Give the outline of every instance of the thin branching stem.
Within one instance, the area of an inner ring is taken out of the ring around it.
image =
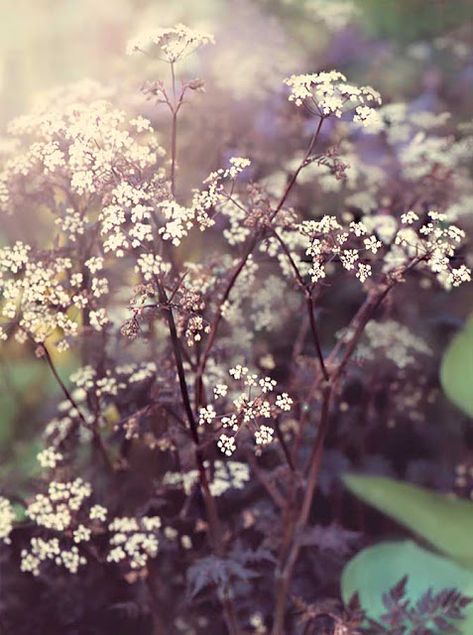
[[[315,317],[313,296],[311,292],[307,291],[306,297],[307,309],[309,318],[309,322],[313,340],[316,350],[320,365],[321,371],[323,375],[325,381],[329,381],[329,374],[325,362],[321,346],[319,334],[317,325]]]
[[[182,401],[193,439],[195,456],[199,474],[199,480],[206,509],[211,545],[216,554],[222,556],[224,551],[223,538],[223,532],[215,500],[211,492],[202,452],[199,446],[199,437],[197,421],[193,411],[186,379],[181,348],[173,313],[172,308],[167,307],[169,309],[164,312],[168,325],[173,353],[177,371]],[[222,603],[225,619],[230,635],[238,635],[239,630],[232,601],[226,591],[222,598]],[[164,286],[157,279],[157,284],[160,303],[166,308],[168,301]]]
[[[208,360],[214,344],[220,322],[222,318],[222,309],[237,281],[249,258],[262,238],[267,234],[263,230],[256,233],[247,245],[242,256],[239,261],[235,266],[226,284],[222,295],[217,305],[215,315],[211,325],[209,335],[196,372],[195,393],[196,405],[202,405],[205,400],[204,393],[203,377]],[[270,222],[274,221],[278,213],[282,208],[295,184],[300,173],[307,163],[308,158],[310,157],[319,138],[324,118],[321,117],[308,146],[304,156],[297,168],[290,178],[280,199],[270,216]]]
[[[84,426],[92,432],[93,439],[94,443],[102,457],[107,468],[112,472],[114,471],[114,466],[96,424],[92,425],[88,422],[80,407],[67,387],[60,376],[57,370],[50,354],[45,344],[41,344],[41,351],[53,376],[66,398],[69,402]]]
[[[170,64],[171,73],[173,100],[171,108],[172,113],[171,122],[171,191],[173,196],[175,196],[175,178],[177,154],[177,114],[176,91],[176,80],[175,76],[174,63]]]
[[[288,496],[283,534],[280,551],[280,558],[276,573],[275,608],[272,635],[284,635],[286,607],[292,578],[301,547],[298,537],[307,525],[317,485],[330,419],[330,405],[335,389],[363,334],[367,323],[376,312],[390,292],[403,277],[405,273],[413,268],[427,256],[422,256],[413,259],[400,275],[393,277],[380,289],[370,293],[350,323],[349,331],[353,330],[353,335],[343,351],[341,358],[336,362],[342,346],[336,345],[328,358],[330,365],[336,364],[335,369],[329,375],[325,364],[326,377],[321,364],[322,380],[322,399],[320,419],[306,473],[306,485],[299,513],[295,522],[291,516],[291,511],[294,511],[294,500],[292,496]],[[293,494],[298,490],[295,485],[290,489]],[[315,385],[319,387],[320,383],[316,380]]]

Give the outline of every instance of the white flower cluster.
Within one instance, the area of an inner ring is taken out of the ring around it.
[[[214,221],[209,212],[218,205],[227,204],[227,198],[224,194],[224,186],[227,181],[233,182],[240,173],[250,165],[250,160],[233,156],[229,161],[230,165],[228,168],[222,168],[211,173],[204,182],[205,188],[201,190],[194,190],[192,200],[189,206],[180,205],[177,201],[169,199],[163,200],[158,206],[160,214],[163,218],[163,223],[159,230],[159,234],[164,241],[169,241],[177,247],[196,223],[202,232],[213,225]]]
[[[161,256],[157,254],[147,253],[141,253],[137,260],[137,263],[135,267],[135,271],[141,273],[144,281],[149,282],[154,278],[161,274],[166,273],[170,270],[170,263],[165,263]]]
[[[263,424],[255,433],[255,440],[257,445],[267,445],[271,443],[273,439],[274,433],[274,429],[271,427]]]
[[[428,221],[423,223],[415,212],[409,211],[401,215],[401,226],[394,217],[379,215],[365,218],[363,222],[342,223],[334,216],[327,215],[318,220],[303,221],[299,226],[299,233],[306,238],[305,253],[312,261],[308,274],[313,284],[327,277],[328,265],[339,259],[343,268],[352,273],[363,283],[373,275],[373,266],[378,265],[384,273],[400,272],[414,262],[435,274],[441,284],[446,288],[455,287],[471,280],[471,271],[466,265],[462,264],[454,268],[451,263],[458,248],[465,238],[465,232],[457,226],[448,223],[447,217],[443,214],[433,211],[428,212]],[[369,228],[376,232],[369,235]],[[279,256],[284,259],[284,253]]]
[[[418,223],[418,228],[413,228],[413,224],[419,222],[419,217],[414,212],[410,211],[401,216],[401,220],[404,225],[397,233],[390,257],[392,262],[399,266],[399,262],[405,263],[415,256],[422,257],[425,261],[428,268],[445,288],[458,287],[464,282],[471,282],[471,271],[464,263],[454,268],[451,263],[455,256],[456,250],[462,243],[466,236],[464,230],[449,222],[445,214],[435,211],[428,211],[428,220],[423,223]]]
[[[132,517],[117,517],[109,524],[108,528],[112,535],[110,539],[110,544],[111,548],[107,556],[107,562],[121,563],[128,565],[132,570],[136,570],[145,568],[149,558],[153,558],[157,555],[159,542],[156,533],[161,526],[161,519],[157,516],[145,516],[139,519]]]
[[[236,445],[235,438],[224,433],[222,433],[219,437],[217,442],[217,446],[222,453],[229,457],[233,455],[236,450],[237,446]]]
[[[125,113],[103,100],[75,102],[66,97],[57,103],[49,102],[29,115],[16,119],[9,127],[9,134],[16,141],[14,154],[8,159],[0,176],[1,186],[7,193],[9,211],[32,206],[49,208],[58,233],[53,244],[69,243],[71,258],[58,257],[55,251],[32,253],[31,247],[20,242],[0,250],[0,287],[4,300],[1,309],[6,325],[0,324],[0,337],[3,341],[13,332],[18,341],[24,341],[29,337],[41,344],[53,333],[57,348],[64,351],[85,328],[101,331],[111,324],[106,303],[112,290],[108,275],[112,259],[131,256],[135,262],[135,269],[146,283],[169,271],[170,266],[153,249],[153,228],[155,224],[162,239],[178,246],[196,224],[202,231],[215,223],[211,215],[218,206],[228,202],[224,192],[225,182],[231,187],[238,174],[250,165],[248,159],[232,157],[228,168],[217,170],[207,178],[203,190],[195,190],[188,207],[171,198],[159,161],[164,152],[157,142],[149,123],[143,118],[128,119]],[[191,317],[186,327],[189,341],[198,341],[207,327],[200,315]],[[82,262],[82,242],[92,232],[101,236],[101,245]],[[31,182],[41,195],[30,200],[24,192],[29,191]],[[86,324],[79,317],[86,309],[88,317]],[[107,259],[107,273],[100,275],[105,265],[104,253]]]
[[[89,516],[90,520],[94,521],[94,520],[102,522],[105,522],[107,515],[107,509],[103,506],[98,504],[94,504],[90,509]]]
[[[10,192],[16,184],[32,179],[47,192],[50,187],[57,187],[81,195],[102,194],[116,184],[117,177],[133,179],[142,171],[156,166],[157,159],[163,155],[163,151],[152,135],[149,121],[145,133],[138,132],[135,120],[129,120],[125,112],[115,107],[105,100],[97,100],[86,103],[49,104],[11,122],[7,132],[17,140],[15,153],[6,163],[0,178]],[[80,225],[83,211],[80,205],[79,209],[71,210],[75,215],[67,224]]]
[[[228,218],[229,224],[230,225],[223,230],[223,236],[231,247],[245,242],[251,232],[251,228],[245,225],[245,222],[247,218],[247,212],[244,206],[240,201],[237,193],[233,193],[231,200],[232,205],[225,204],[221,205],[219,211]]]
[[[304,253],[312,258],[312,262],[308,274],[314,284],[327,276],[326,265],[337,257],[345,270],[352,272],[363,284],[372,274],[372,267],[370,261],[367,257],[369,253],[376,254],[382,245],[374,235],[368,236],[366,227],[361,223],[351,223],[348,227],[341,224],[334,216],[326,215],[317,221],[313,220],[302,222],[299,228],[300,233],[307,238],[308,244]],[[354,243],[360,247],[356,248],[352,247]]]
[[[393,103],[382,107],[379,113],[385,123],[383,128],[388,142],[397,156],[402,177],[415,185],[425,179],[429,179],[433,173],[443,173],[444,177],[451,171],[455,173],[455,179],[450,181],[454,187],[454,192],[460,192],[464,191],[471,197],[471,182],[467,168],[471,155],[471,135],[452,135],[446,124],[450,118],[450,114],[445,112],[435,114],[428,111],[419,110],[405,103]]]
[[[28,334],[40,344],[53,332],[58,329],[66,336],[75,336],[78,331],[78,325],[70,316],[68,310],[74,306],[74,291],[67,282],[67,274],[74,266],[69,258],[58,258],[52,262],[32,260],[30,249],[17,242],[14,247],[0,249],[0,288],[3,298],[1,315],[5,321],[13,321],[16,317],[18,322],[15,334],[16,339],[21,342],[25,340]]]
[[[81,415],[68,399],[63,401],[57,406],[61,416],[53,418],[46,426],[44,437],[48,444],[56,446],[64,441],[74,424],[82,425],[84,417],[87,424],[93,425],[95,421],[99,425],[105,424],[107,405],[113,402],[115,397],[123,391],[152,378],[156,375],[157,369],[155,362],[144,362],[119,365],[112,370],[106,369],[100,376],[91,365],[83,366],[70,375],[70,381],[74,385],[70,392],[75,402],[79,406]],[[86,441],[90,439],[90,431],[88,427],[80,426],[81,441]],[[101,413],[98,414],[90,408],[91,403],[98,403],[101,407]]]
[[[90,364],[85,366],[81,367],[76,371],[70,375],[71,382],[75,384],[78,388],[84,389],[86,391],[94,387],[95,379],[96,375],[96,371]]]
[[[376,354],[382,354],[388,360],[395,364],[398,368],[403,369],[416,364],[416,355],[432,355],[432,351],[423,339],[415,335],[403,325],[396,321],[392,320],[388,320],[381,322],[373,320],[368,322],[365,328],[365,342],[359,346],[357,354],[364,359],[375,359]]]
[[[164,475],[162,483],[165,485],[172,487],[182,487],[186,495],[189,495],[198,482],[199,476],[198,470],[188,470],[190,471],[174,472],[168,472]]]
[[[124,181],[119,182],[110,192],[109,204],[103,207],[99,216],[101,224],[101,233],[104,237],[104,253],[114,253],[116,257],[122,257],[131,250],[143,246],[149,245],[153,242],[152,221],[152,214],[159,202],[167,195],[159,178],[154,177],[137,185]]]
[[[63,455],[51,446],[43,450],[37,455],[37,459],[42,468],[53,469],[63,460]]]
[[[86,499],[90,497],[92,493],[91,485],[79,478],[69,482],[50,481],[47,495],[41,494],[36,495],[35,499],[30,503],[26,509],[27,516],[38,525],[45,528],[59,531],[63,531],[71,527],[74,523],[78,512]]]
[[[229,370],[229,374],[236,385],[236,389],[231,390],[227,384],[218,383],[214,388],[214,398],[223,406],[231,397],[232,412],[218,415],[215,406],[211,404],[200,409],[199,424],[204,425],[218,423],[224,428],[228,429],[228,433],[221,433],[216,445],[227,456],[231,456],[236,450],[236,436],[246,427],[254,433],[257,445],[269,444],[272,440],[273,430],[269,425],[262,424],[261,420],[270,420],[282,413],[290,411],[294,400],[286,393],[274,394],[277,383],[270,377],[260,377],[255,373],[250,372],[249,368],[238,364]]]
[[[110,369],[106,369],[101,376],[98,376],[97,371],[89,365],[80,368],[70,376],[70,380],[76,387],[73,391],[72,395],[76,402],[81,404],[82,408],[82,413],[88,421],[89,415],[93,418],[92,414],[88,412],[87,396],[93,394],[102,403],[109,397],[115,397],[121,391],[127,388],[128,384],[119,377],[120,374],[118,366],[113,373]],[[64,401],[64,408],[68,410],[71,416],[78,416],[75,408],[71,406],[70,402]]]
[[[210,483],[210,489],[212,496],[216,497],[220,496],[230,489],[244,489],[245,485],[250,479],[249,466],[245,463],[234,461],[215,461],[213,477]]]
[[[381,104],[381,98],[379,92],[368,86],[357,86],[347,83],[347,78],[340,72],[333,70],[310,74],[294,75],[285,79],[284,83],[290,87],[289,101],[293,102],[298,106],[306,105],[310,110],[321,117],[333,116],[340,118],[344,112],[351,112],[354,123],[358,123],[364,127],[374,126],[377,130],[380,126],[379,116],[373,106]]]
[[[166,201],[161,206],[166,222],[159,232],[164,240],[169,240],[175,245],[179,245],[181,241],[188,233],[195,221],[202,231],[214,224],[214,220],[209,216],[209,211],[217,207],[221,208],[228,202],[224,187],[227,181],[231,185],[240,173],[250,165],[249,159],[238,157],[230,157],[229,162],[230,166],[226,168],[221,168],[211,173],[204,182],[205,190],[195,190],[190,207],[184,207],[173,201]]]
[[[76,371],[70,375],[70,381],[78,388],[74,392],[74,396],[79,401],[84,400],[88,391],[95,391],[96,396],[112,395],[116,395],[118,390],[125,389],[130,384],[135,384],[146,380],[154,376],[157,371],[157,367],[155,362],[144,362],[119,365],[112,370],[108,369],[99,377],[96,370],[92,366],[88,365],[81,367]]]
[[[32,573],[35,576],[39,576],[41,564],[45,562],[50,561],[59,567],[62,566],[69,572],[74,574],[78,572],[79,567],[86,564],[86,558],[81,555],[77,546],[73,545],[69,548],[63,548],[58,538],[44,539],[40,537],[33,537],[30,542],[30,550],[22,549],[20,571]]]
[[[213,35],[205,32],[191,29],[183,24],[177,24],[176,26],[167,28],[159,28],[149,29],[139,34],[129,41],[127,45],[127,54],[144,53],[155,56],[169,63],[174,63],[193,52],[202,46],[215,43]]]
[[[203,333],[208,333],[210,330],[210,326],[205,322],[204,318],[200,315],[194,315],[189,317],[187,321],[185,332],[186,341],[188,346],[191,346],[201,341]]]
[[[21,342],[29,336],[42,343],[53,332],[63,334],[57,348],[68,348],[71,336],[80,334],[78,315],[88,307],[90,328],[101,331],[110,321],[103,301],[110,291],[108,278],[96,276],[104,267],[103,252],[115,258],[152,242],[151,212],[157,212],[160,202],[169,195],[163,180],[164,172],[157,166],[164,152],[156,140],[149,122],[141,118],[129,119],[124,112],[104,100],[87,102],[65,99],[56,103],[49,102],[27,115],[14,120],[7,129],[15,147],[0,173],[0,190],[6,192],[4,209],[9,212],[28,208],[43,214],[46,207],[53,216],[53,244],[62,245],[65,240],[72,253],[70,258],[60,257],[54,249],[33,254],[30,247],[19,242],[0,250],[0,288],[5,301],[2,307],[2,317],[15,323],[15,329],[2,329],[2,339],[12,330]],[[86,262],[81,262],[81,243],[93,231],[96,235],[97,229],[102,237],[101,253],[88,254]],[[137,268],[146,277],[156,269],[157,262],[150,263],[145,254],[138,254]],[[90,272],[86,285],[84,268]],[[30,192],[34,183],[34,197]]]
[[[0,250],[0,261],[3,272],[9,272],[13,274],[16,274],[25,268],[29,261],[29,254],[31,247],[19,241],[18,241],[11,247],[5,247]]]
[[[213,468],[209,485],[212,496],[217,497],[221,496],[231,489],[243,489],[246,482],[250,480],[249,466],[245,463],[234,461],[220,461],[218,460],[213,463]],[[183,473],[175,472],[167,472],[163,480],[163,484],[173,486],[182,486],[186,494],[189,495],[194,487],[199,483],[199,475],[198,470],[191,470]],[[204,466],[208,469],[209,465],[206,461]]]
[[[9,500],[4,497],[0,496],[0,540],[8,544],[10,540],[9,536],[13,528],[13,523],[15,519],[15,515],[13,509]]]
[[[140,363],[134,363],[122,365],[116,367],[116,373],[119,375],[126,376],[126,381],[130,384],[135,384],[152,378],[157,373],[157,366],[155,362],[144,362]]]
[[[87,509],[84,503],[92,494],[92,487],[79,477],[72,481],[66,482],[53,481],[49,483],[47,494],[38,494],[26,509],[26,514],[42,531],[49,530],[61,535],[50,538],[34,536],[30,541],[29,549],[23,549],[21,556],[21,570],[38,576],[42,562],[49,561],[57,566],[62,566],[72,573],[76,573],[80,566],[87,564],[87,560],[80,550],[81,544],[90,542],[95,531],[104,532],[108,511],[103,505],[95,504]],[[145,568],[148,558],[157,556],[158,540],[156,534],[161,525],[161,519],[156,516],[145,516],[141,518],[125,517],[116,517],[107,525],[111,535],[109,539],[107,561],[126,564],[133,570]],[[0,498],[0,536],[7,540],[13,520],[12,509]]]
[[[86,557],[80,553],[76,544],[90,539],[92,531],[78,521],[79,516],[85,500],[91,496],[92,492],[91,485],[76,477],[75,481],[63,482],[53,481],[49,483],[47,496],[39,493],[26,509],[26,514],[38,527],[62,533],[64,537],[72,535],[72,544],[70,538],[64,541],[56,537],[47,539],[35,536],[30,541],[30,549],[23,549],[21,555],[21,571],[30,572],[36,576],[40,574],[40,567],[43,562],[50,561],[57,566],[62,566],[72,573],[77,573],[80,566],[86,564]]]

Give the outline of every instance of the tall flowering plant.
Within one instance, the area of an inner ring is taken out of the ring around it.
[[[296,195],[305,174],[323,174],[344,182],[349,166],[329,140],[334,130],[385,135],[388,129],[377,90],[351,84],[338,70],[294,75],[284,80],[291,106],[300,112],[310,129],[310,138],[279,189],[245,157],[233,157],[207,177],[200,188],[186,192],[179,182],[179,116],[205,88],[203,80],[179,76],[181,59],[214,42],[212,36],[181,25],[141,34],[128,44],[128,54],[149,57],[167,71],[163,77],[143,84],[143,95],[169,114],[169,130],[156,131],[145,117],[130,115],[90,85],[64,93],[10,124],[8,150],[0,177],[0,204],[5,215],[27,210],[31,219],[40,219],[37,234],[27,242],[20,236],[0,248],[1,339],[6,348],[12,339],[29,347],[49,368],[63,396],[56,415],[44,426],[44,447],[37,456],[43,475],[32,498],[20,501],[26,521],[16,521],[13,496],[0,498],[0,539],[18,546],[19,569],[57,589],[65,574],[99,581],[105,575],[130,583],[128,594],[150,618],[156,633],[172,632],[166,627],[190,600],[196,602],[191,616],[179,626],[185,633],[208,627],[208,610],[218,624],[212,632],[271,632],[276,635],[295,631],[292,611],[300,605],[295,597],[304,539],[311,531],[327,439],[335,428],[337,411],[346,411],[345,382],[362,358],[366,369],[380,347],[398,369],[408,368],[418,355],[432,354],[427,344],[394,320],[384,320],[385,308],[403,300],[402,288],[412,282],[451,290],[472,277],[461,256],[466,232],[450,222],[449,216],[419,200],[383,215],[357,216],[334,210],[308,219]],[[329,337],[323,307],[336,288],[354,288],[360,300],[350,320]],[[81,362],[68,380],[62,374],[60,356],[70,349]],[[284,362],[264,334],[276,325],[284,341]],[[261,577],[268,582],[255,607],[249,601]],[[169,597],[186,587],[188,595],[171,603]],[[191,248],[201,235],[205,250]]]

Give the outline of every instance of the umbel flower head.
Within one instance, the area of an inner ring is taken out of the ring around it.
[[[294,75],[285,79],[284,83],[290,87],[289,101],[293,101],[298,106],[305,105],[312,113],[325,117],[333,115],[339,118],[346,112],[353,112],[353,122],[366,126],[376,123],[378,116],[373,106],[381,104],[381,96],[377,91],[368,86],[357,86],[347,83],[347,78],[338,71],[333,70],[325,72]]]
[[[183,24],[179,24],[169,28],[157,28],[143,32],[130,40],[127,45],[127,54],[144,53],[155,56],[169,63],[174,63],[193,52],[202,46],[214,43],[214,36],[208,33],[191,29]]]

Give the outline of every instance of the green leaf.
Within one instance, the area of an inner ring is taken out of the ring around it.
[[[421,548],[411,541],[388,542],[360,551],[346,566],[341,577],[341,588],[343,600],[347,604],[355,593],[359,594],[360,602],[368,617],[377,620],[386,610],[382,602],[382,595],[395,586],[407,574],[406,597],[413,603],[420,599],[429,588],[435,593],[447,588],[454,588],[467,596],[473,596],[473,573],[450,560]],[[463,635],[471,635],[473,631],[473,603],[465,608],[465,620],[456,624]]]
[[[440,377],[441,383],[446,394],[453,403],[471,417],[473,417],[473,318],[471,318],[462,331],[457,334],[451,342],[446,351],[443,358],[440,371]]]
[[[363,500],[410,529],[441,551],[469,568],[473,568],[473,503],[465,500],[455,499],[430,490],[387,478],[355,475],[344,476],[344,481],[349,490]]]

